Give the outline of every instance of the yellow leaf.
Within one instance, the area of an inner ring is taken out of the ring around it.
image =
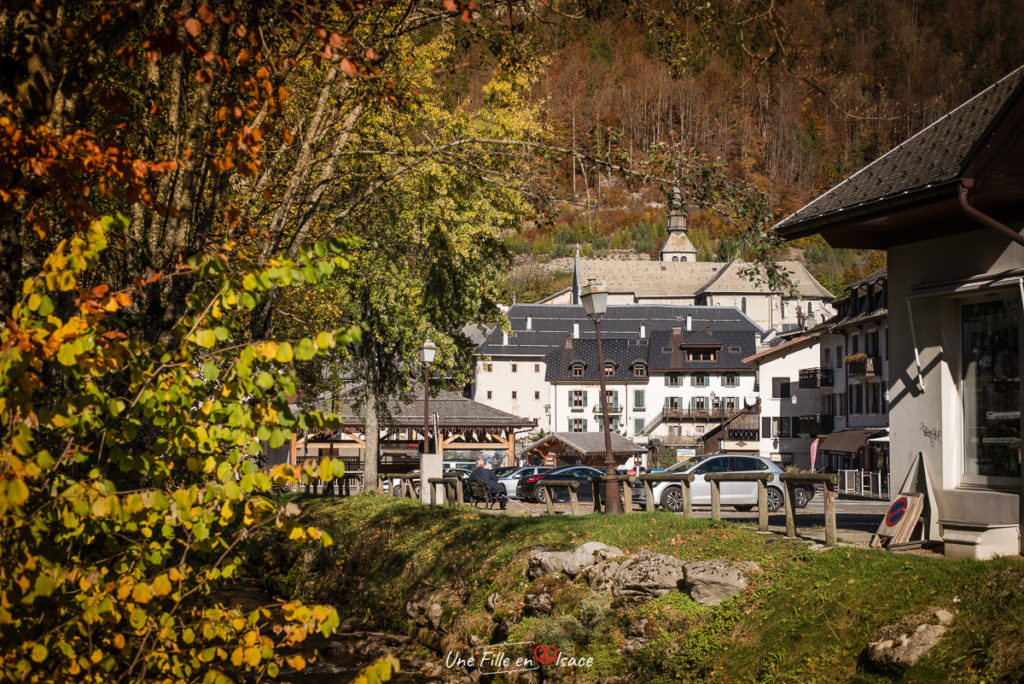
[[[300,670],[305,667],[306,663],[302,655],[296,654],[296,655],[287,657],[286,660],[291,667],[296,670]]]
[[[172,589],[172,586],[170,581],[166,575],[159,575],[153,582],[152,587],[153,593],[157,596],[164,596],[170,593]]]
[[[118,650],[123,649],[125,645],[125,640],[122,634],[118,633],[113,637],[113,644]]]
[[[261,351],[262,356],[267,360],[271,360],[275,358],[277,353],[277,346],[275,342],[269,341],[264,343]]]
[[[150,588],[147,584],[136,584],[132,592],[132,597],[137,603],[144,604],[149,602],[154,597]]]
[[[41,644],[36,644],[32,649],[31,654],[31,658],[36,662],[42,662],[47,658],[48,652],[47,648]]]

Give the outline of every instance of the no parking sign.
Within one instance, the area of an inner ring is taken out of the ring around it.
[[[924,495],[920,493],[902,493],[891,505],[885,515],[876,533],[880,537],[890,537],[890,543],[899,544],[908,542],[918,522],[923,507]]]

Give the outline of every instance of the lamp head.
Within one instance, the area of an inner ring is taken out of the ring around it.
[[[436,346],[428,337],[421,347],[419,353],[419,357],[422,363],[429,366],[434,360],[436,353]]]
[[[597,282],[595,278],[590,278],[587,284],[582,288],[580,297],[582,301],[586,314],[593,320],[600,321],[607,309],[608,290],[603,284]]]

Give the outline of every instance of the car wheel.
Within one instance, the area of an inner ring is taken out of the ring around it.
[[[748,504],[744,505],[734,505],[734,507],[737,511],[744,512],[748,512],[753,509],[753,505]]]
[[[797,488],[794,493],[795,501],[794,503],[796,508],[803,508],[807,506],[813,495],[805,488]]]
[[[666,509],[674,513],[681,512],[684,508],[682,491],[680,487],[667,487],[661,495],[661,505]]]
[[[547,496],[545,488],[538,486],[535,490],[533,499],[534,497],[537,502],[542,504],[546,503]]]
[[[782,491],[775,487],[767,487],[767,506],[768,512],[774,513],[783,507],[784,502],[784,497]]]

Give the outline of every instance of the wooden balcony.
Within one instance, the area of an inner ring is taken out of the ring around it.
[[[865,360],[859,361],[847,361],[847,373],[850,377],[855,378],[876,377],[882,375],[882,361],[880,357],[876,356],[868,356]]]
[[[662,420],[665,422],[703,420],[722,420],[736,413],[738,409],[720,408],[711,409],[697,408],[665,408],[662,412]]]
[[[834,383],[833,376],[833,369],[829,368],[808,368],[799,370],[799,388],[804,389],[816,389],[824,387],[832,387]]]

